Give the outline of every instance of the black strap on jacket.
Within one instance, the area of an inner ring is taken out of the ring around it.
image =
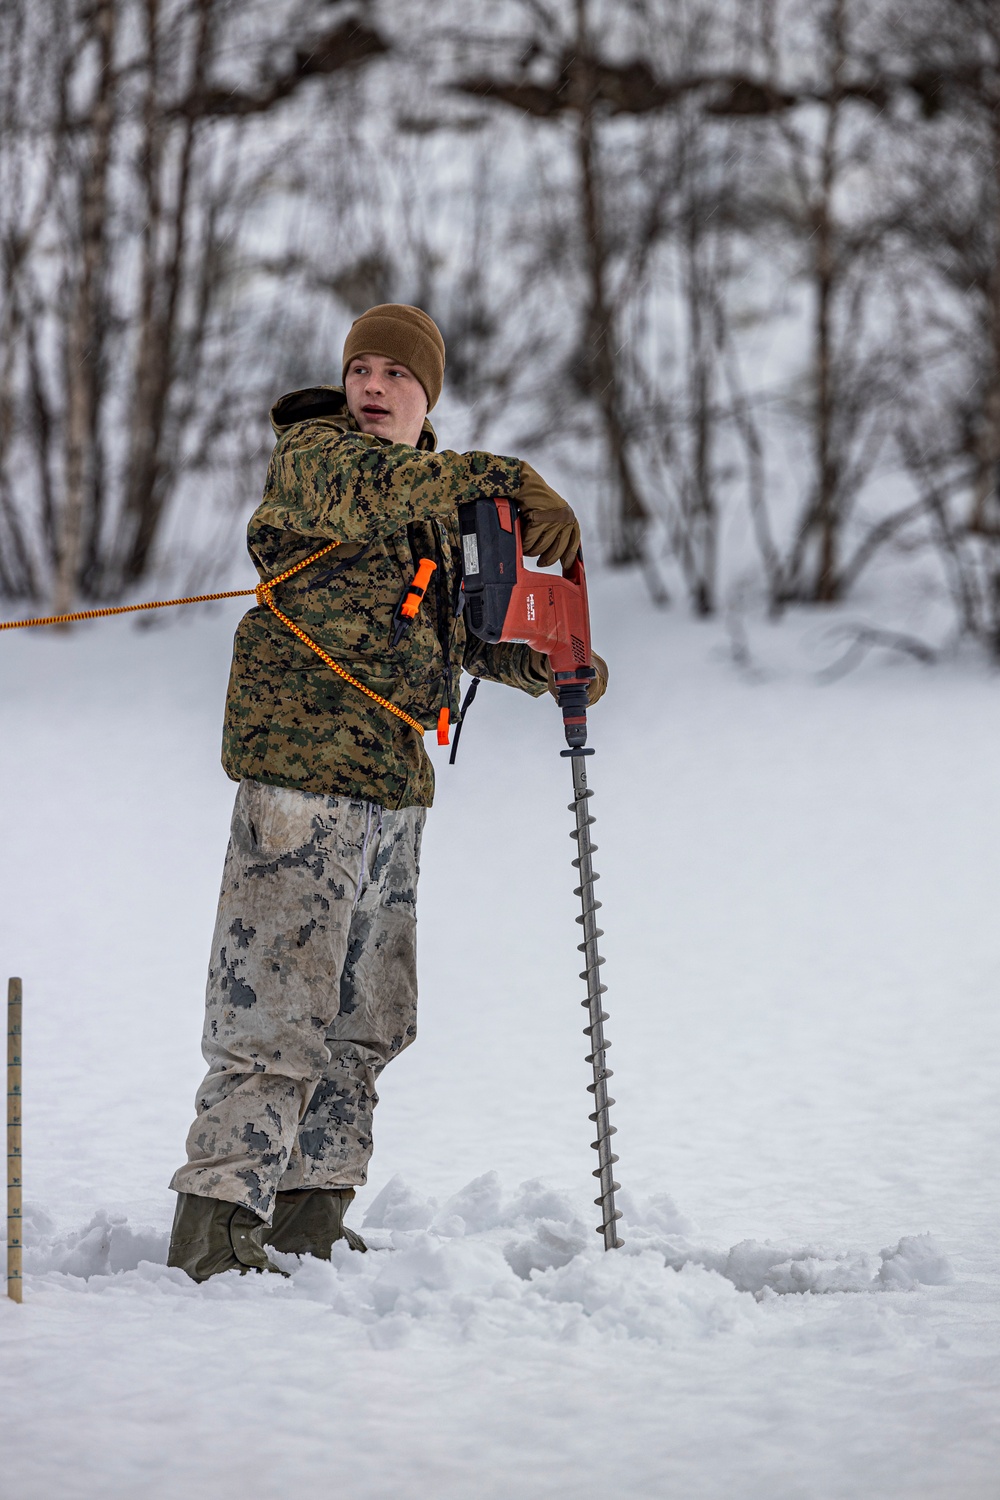
[[[477,676],[473,678],[461,704],[459,721],[456,726],[449,761],[450,766],[455,763],[461,731],[464,724],[467,712],[476,696],[481,679]]]
[[[363,559],[372,548],[373,542],[368,542],[342,560],[328,567],[321,573],[315,574],[312,580],[311,587],[327,587],[339,576],[349,568]]]

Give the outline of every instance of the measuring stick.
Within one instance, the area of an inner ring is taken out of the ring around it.
[[[7,1291],[9,1299],[22,1303],[22,1169],[21,1146],[21,1083],[22,981],[18,978],[10,978],[8,984],[7,1120]]]

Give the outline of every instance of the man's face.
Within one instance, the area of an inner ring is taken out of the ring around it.
[[[415,446],[427,413],[427,397],[421,384],[406,366],[377,354],[357,356],[350,361],[345,377],[345,388],[348,407],[360,431]]]

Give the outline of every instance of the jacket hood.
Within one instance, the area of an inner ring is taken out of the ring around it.
[[[322,385],[297,390],[280,397],[270,409],[270,421],[276,436],[280,438],[294,425],[302,421],[331,420],[344,431],[358,431],[357,426],[347,407],[344,386],[328,386]],[[421,450],[432,451],[436,448],[436,433],[426,417],[416,447]]]

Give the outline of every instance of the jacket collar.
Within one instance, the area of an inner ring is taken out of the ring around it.
[[[270,409],[270,421],[275,434],[280,438],[295,424],[304,421],[322,420],[343,431],[358,431],[357,426],[347,407],[344,387],[320,385],[301,389],[287,394],[278,399]],[[423,451],[433,451],[436,447],[436,434],[430,421],[426,417],[416,447]]]

